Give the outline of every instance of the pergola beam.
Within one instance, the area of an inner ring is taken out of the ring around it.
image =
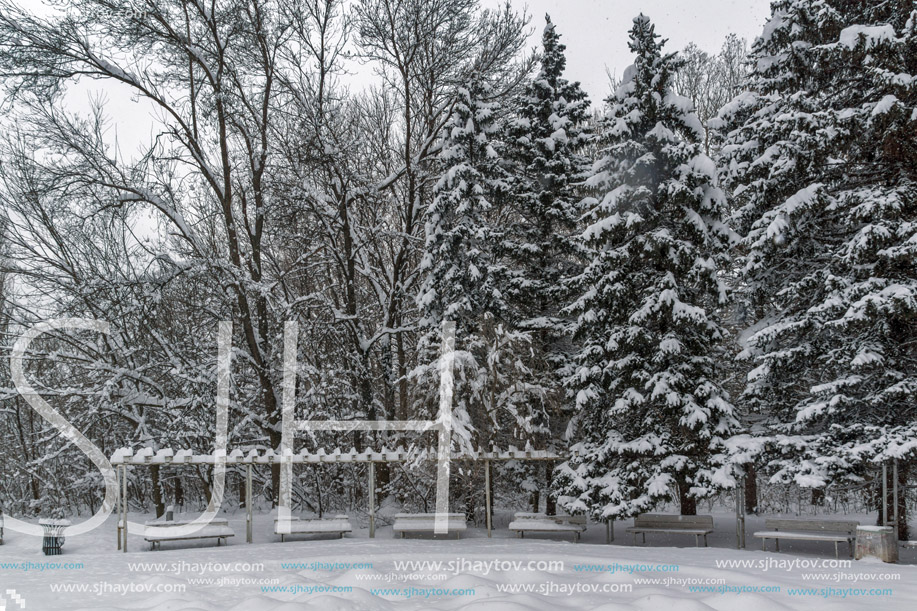
[[[246,455],[238,449],[225,456],[210,454],[194,454],[189,450],[163,449],[154,454],[152,448],[144,448],[135,453],[130,448],[122,448],[112,456],[111,462],[120,472],[122,481],[119,492],[119,549],[127,552],[127,466],[175,465],[211,465],[220,462],[226,465],[246,465],[246,543],[253,543],[253,504],[252,473],[254,465],[269,465],[279,463],[284,459],[269,449],[261,453],[253,449]],[[375,538],[375,464],[413,461],[419,458],[430,461],[438,460],[437,453],[429,451],[413,452],[402,449],[388,450],[384,447],[381,451],[343,452],[336,450],[330,454],[322,450],[314,453],[304,452],[288,456],[293,464],[326,464],[367,463],[369,491],[369,537]],[[470,454],[453,453],[452,460],[485,461],[485,477],[486,517],[488,537],[492,536],[491,460],[510,460],[565,460],[569,457],[542,450],[521,450],[511,447],[506,451],[478,452]]]
[[[239,449],[224,457],[211,454],[193,454],[189,451],[183,450],[174,453],[171,449],[161,450],[155,455],[147,448],[134,453],[129,449],[118,450],[110,461],[114,465],[167,465],[200,464],[211,465],[220,462],[227,465],[250,465],[261,464],[268,465],[283,462],[283,458],[270,450],[259,453],[253,450],[245,456]],[[438,457],[435,451],[412,452],[403,449],[389,450],[384,448],[380,451],[344,452],[337,450],[329,454],[321,450],[315,453],[303,452],[287,457],[294,464],[361,463],[387,463],[412,461],[418,459],[436,461]],[[565,460],[569,457],[542,450],[518,450],[512,448],[506,451],[478,452],[469,454],[453,453],[451,458],[458,461],[465,460],[524,460],[529,461],[550,460]]]

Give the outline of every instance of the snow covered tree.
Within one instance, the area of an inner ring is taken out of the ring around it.
[[[708,121],[716,116],[719,110],[741,90],[744,80],[747,52],[746,40],[730,33],[726,38],[718,54],[712,55],[702,50],[694,43],[689,43],[679,54],[683,62],[674,79],[674,88],[677,93],[690,99],[697,115],[705,129],[704,149],[706,154],[711,155],[711,147],[710,134],[707,128]]]
[[[565,48],[550,18],[547,14],[538,71],[517,101],[517,113],[507,128],[507,156],[513,164],[513,182],[508,200],[509,220],[498,237],[499,248],[505,262],[508,281],[506,295],[515,327],[530,336],[546,410],[553,417],[551,422],[540,423],[551,431],[537,442],[538,447],[547,447],[560,437],[564,423],[562,412],[565,403],[562,376],[570,361],[570,319],[560,312],[569,295],[568,281],[582,270],[578,243],[573,237],[580,216],[581,182],[586,179],[589,161],[582,152],[590,135],[587,128],[588,99],[578,83],[565,80]],[[547,464],[546,477],[550,478],[554,467]],[[536,488],[535,501],[540,496]]]
[[[749,302],[757,318],[745,353],[755,361],[743,399],[769,418],[776,440],[776,457],[769,463],[775,480],[818,488],[861,481],[871,463],[910,456],[897,441],[917,435],[917,266],[917,192],[914,182],[917,171],[917,15],[913,1],[864,3],[841,0],[783,0],[773,4],[773,14],[753,48],[748,90],[722,109],[719,129],[724,136],[723,175],[736,200],[736,228],[744,237],[743,268]]]
[[[582,152],[589,135],[585,128],[589,101],[577,82],[570,82],[563,77],[566,62],[563,45],[550,19],[547,15],[539,72],[526,88],[519,102],[518,113],[508,128],[509,156],[516,165],[510,202],[514,215],[502,236],[501,249],[511,262],[509,266],[511,277],[507,298],[516,310],[521,328],[536,330],[555,340],[564,335],[569,325],[559,314],[558,302],[564,298],[564,283],[577,268],[577,243],[572,236],[580,216],[578,186],[587,176],[589,162]],[[562,355],[553,354],[554,362],[562,362]]]
[[[438,361],[443,321],[455,322],[455,382],[452,407],[454,448],[461,452],[517,440],[528,440],[544,426],[542,390],[530,365],[531,337],[509,324],[505,270],[496,249],[498,229],[503,225],[511,177],[504,158],[499,100],[494,99],[492,87],[482,79],[476,79],[460,90],[445,131],[439,158],[441,177],[435,186],[434,199],[427,212],[425,253],[420,265],[423,280],[417,302],[422,312],[418,368],[411,374],[420,388],[414,413],[421,417],[435,417],[438,404],[439,378]],[[461,503],[471,512],[481,487],[464,468],[460,472]]]
[[[434,199],[427,212],[425,252],[420,267],[424,279],[417,302],[422,311],[421,365],[414,376],[433,377],[420,401],[426,406],[438,404],[432,398],[438,391],[439,371],[434,365],[439,352],[441,327],[445,320],[456,324],[456,387],[453,407],[458,447],[467,449],[488,439],[473,434],[497,428],[495,397],[507,388],[520,390],[503,397],[502,407],[509,407],[528,392],[524,382],[528,372],[519,358],[506,358],[501,365],[519,369],[519,375],[506,377],[498,390],[494,386],[500,377],[491,366],[490,355],[509,344],[527,344],[525,335],[507,329],[508,306],[494,247],[494,236],[509,186],[509,176],[501,156],[503,147],[498,137],[501,126],[497,116],[497,102],[486,99],[492,88],[481,79],[475,79],[469,86],[461,89],[447,124],[439,158],[443,173],[435,187]],[[528,427],[527,416],[520,411],[515,425]],[[422,405],[417,413],[429,412]]]
[[[578,315],[575,336],[580,343],[575,372],[566,380],[576,397],[577,414],[572,424],[574,458],[558,470],[560,501],[572,511],[586,511],[598,519],[631,516],[650,509],[658,502],[678,498],[682,513],[694,514],[696,501],[734,482],[721,463],[723,439],[738,428],[728,396],[718,383],[715,347],[724,334],[714,312],[727,298],[719,276],[732,235],[722,221],[726,198],[717,186],[715,165],[702,151],[703,130],[688,100],[672,93],[672,81],[680,62],[674,54],[666,54],[649,18],[639,15],[630,32],[630,47],[637,57],[609,102],[604,155],[595,165],[587,184],[601,195],[588,201],[591,223],[582,235],[593,257],[579,279],[579,295],[570,308]]]

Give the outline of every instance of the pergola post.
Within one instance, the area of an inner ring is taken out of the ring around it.
[[[490,459],[485,459],[484,463],[485,473],[485,509],[487,532],[488,539],[492,537],[492,522],[491,505],[492,501],[491,496],[491,484],[490,463]]]
[[[374,462],[370,461],[368,465],[369,493],[369,534],[370,538],[375,538],[375,473]]]
[[[896,457],[893,462],[892,476],[893,478],[893,513],[892,511],[893,520],[891,525],[895,528],[895,539],[897,542],[898,530],[899,511],[898,498],[898,461]]]
[[[128,498],[127,489],[127,466],[125,463],[122,467],[122,508],[123,512],[122,533],[122,546],[121,546],[123,553],[127,553],[127,540],[128,528],[127,523],[128,507],[127,496]]]
[[[245,489],[247,517],[246,528],[246,540],[249,544],[253,543],[253,526],[252,475],[252,465],[250,462],[247,466]]]
[[[735,490],[736,497],[735,501],[736,519],[737,549],[743,549],[746,547],[745,540],[745,510],[744,487],[744,475],[737,478]]]
[[[882,526],[888,526],[888,521],[887,494],[888,493],[887,478],[887,463],[883,461],[882,468]]]
[[[117,550],[121,550],[122,546],[121,533],[121,529],[123,525],[123,520],[121,502],[121,465],[116,465],[116,493],[117,521],[117,526],[116,530],[117,536]]]

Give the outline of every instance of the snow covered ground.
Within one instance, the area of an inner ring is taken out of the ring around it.
[[[601,609],[684,610],[863,609],[876,605],[884,609],[913,609],[917,603],[917,551],[904,549],[899,565],[862,561],[837,567],[831,543],[785,543],[778,553],[760,551],[759,541],[750,534],[762,524],[755,518],[748,518],[748,551],[735,551],[734,519],[726,514],[716,514],[716,531],[710,539],[711,548],[693,548],[693,537],[647,536],[648,546],[633,547],[624,530],[630,523],[617,523],[615,545],[604,545],[605,527],[591,524],[580,545],[557,537],[528,536],[520,541],[501,528],[490,541],[482,529],[470,529],[462,539],[393,539],[390,527],[380,528],[373,540],[363,528],[344,540],[296,538],[283,544],[271,534],[272,515],[256,515],[254,545],[245,544],[244,514],[228,516],[236,534],[227,547],[212,547],[198,542],[164,543],[162,551],[150,552],[140,537],[131,537],[128,554],[116,552],[115,519],[91,534],[67,539],[62,557],[43,557],[38,539],[7,531],[0,553],[0,595],[6,595],[6,611],[58,609],[204,611],[444,609],[479,610]],[[859,516],[861,523],[871,523],[869,516]]]

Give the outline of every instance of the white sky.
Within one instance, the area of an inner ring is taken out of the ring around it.
[[[656,24],[656,33],[669,40],[666,50],[673,51],[682,49],[691,41],[710,53],[718,51],[725,37],[732,32],[747,39],[749,46],[760,34],[766,19],[770,15],[769,0],[530,0],[524,2],[513,0],[513,5],[527,6],[535,31],[532,37],[532,46],[539,44],[546,11],[550,14],[563,43],[567,46],[567,79],[580,81],[594,105],[610,94],[605,68],[619,77],[632,61],[632,55],[627,45],[627,32],[632,26],[632,19],[642,12]],[[483,0],[486,5],[498,5],[500,0]]]
[[[580,81],[595,106],[609,94],[609,85],[606,69],[619,77],[633,60],[627,45],[627,33],[634,17],[643,12],[655,23],[657,33],[669,40],[667,51],[681,50],[691,41],[710,53],[717,52],[728,33],[733,32],[747,39],[750,45],[760,33],[769,14],[769,0],[511,0],[520,11],[525,7],[531,18],[530,48],[539,47],[545,13],[549,13],[567,48],[567,79]],[[94,83],[87,83],[73,91],[71,99],[75,110],[80,110],[86,102],[90,91],[103,92],[107,100],[107,112],[112,119],[122,147],[129,151],[148,137],[152,124],[147,105],[135,103],[123,88],[114,88]],[[20,5],[28,9],[41,11],[42,0],[19,0]],[[347,79],[355,86],[372,79],[369,74],[357,74]],[[483,7],[497,7],[504,0],[481,0]],[[369,71],[372,67],[364,65],[358,69]]]

